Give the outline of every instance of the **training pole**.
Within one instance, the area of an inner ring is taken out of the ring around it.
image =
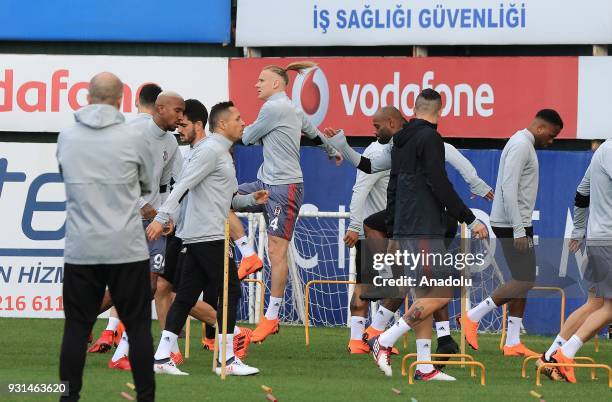
[[[225,219],[224,254],[224,263],[223,286],[223,300],[222,315],[223,319],[221,349],[221,379],[224,380],[226,375],[227,342],[227,325],[228,303],[229,256],[229,219]]]

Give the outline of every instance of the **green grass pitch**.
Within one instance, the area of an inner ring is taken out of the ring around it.
[[[394,356],[392,360],[394,375],[388,379],[378,369],[368,355],[349,356],[346,350],[348,328],[312,328],[310,351],[305,348],[303,327],[282,326],[279,334],[271,337],[263,344],[250,346],[247,362],[261,369],[260,375],[249,377],[228,377],[224,382],[211,372],[212,353],[201,349],[199,340],[200,324],[192,326],[192,340],[191,358],[180,368],[191,375],[182,377],[156,375],[156,395],[158,401],[265,401],[265,393],[261,388],[262,383],[272,388],[274,395],[281,401],[409,401],[413,398],[418,401],[539,401],[530,394],[530,389],[540,393],[545,401],[599,401],[610,400],[611,392],[607,385],[607,372],[597,371],[597,381],[591,381],[588,369],[577,369],[578,384],[553,383],[543,376],[543,387],[536,387],[534,365],[530,365],[527,380],[520,377],[521,358],[503,358],[498,349],[499,336],[483,335],[479,338],[481,351],[466,351],[486,365],[486,387],[481,387],[477,378],[471,378],[467,369],[449,367],[446,371],[459,380],[451,383],[418,383],[410,386],[400,372],[401,356]],[[0,383],[17,382],[58,382],[58,357],[63,328],[63,320],[1,318],[0,323],[2,338],[2,358],[0,362]],[[104,355],[88,354],[81,398],[85,401],[121,401],[121,391],[129,391],[124,383],[133,381],[130,373],[107,369],[110,352]],[[592,357],[599,363],[611,364],[612,349],[609,341],[602,339],[599,352],[595,353],[593,340],[586,344],[578,354]],[[37,401],[58,400],[56,396],[45,395],[11,396],[3,390],[0,394],[1,401]],[[524,341],[532,350],[543,351],[553,338],[533,336],[523,336]],[[98,336],[107,322],[99,319],[94,329],[94,336]],[[154,320],[152,333],[155,345],[159,339],[159,325]],[[414,339],[410,336],[409,351],[414,352]],[[393,393],[392,387],[401,390],[400,396]],[[454,338],[458,341],[458,333],[453,333]],[[397,345],[404,352],[401,342]]]

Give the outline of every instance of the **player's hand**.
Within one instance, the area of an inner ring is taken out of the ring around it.
[[[524,253],[525,252],[529,249],[529,240],[527,236],[522,236],[524,237],[516,238],[514,240],[514,247],[519,251]]]
[[[147,227],[146,232],[147,238],[149,241],[153,241],[159,239],[162,234],[164,230],[164,229],[163,225],[159,222],[154,220]]]
[[[336,135],[339,131],[340,130],[335,130],[332,128],[327,127],[329,128],[324,128],[323,133],[327,138],[330,138]]]
[[[471,230],[472,234],[472,238],[473,237],[477,239],[487,239],[489,235],[488,236],[488,231],[486,227],[482,222],[478,222],[475,227]]]
[[[484,198],[485,200],[492,201],[494,198],[494,193],[492,190],[490,191],[481,198]],[[470,197],[470,199],[474,199],[478,196],[475,194],[471,194]]]
[[[268,202],[269,198],[269,191],[265,190],[260,190],[254,193],[253,194],[253,195],[258,205],[266,204]]]
[[[358,240],[358,238],[359,234],[356,232],[348,229],[343,239],[346,245],[350,248],[354,247]]]
[[[162,234],[165,236],[169,235],[170,234],[174,231],[175,227],[175,226],[171,217],[166,225],[167,226],[164,226]]]
[[[140,210],[141,215],[143,219],[150,220],[154,219],[157,214],[157,211],[148,203],[146,203]]]
[[[580,249],[582,241],[581,239],[571,239],[568,246],[569,250],[573,253],[575,253]]]
[[[344,159],[341,153],[337,152],[336,151],[335,158],[335,162],[336,166],[340,166],[342,163]]]

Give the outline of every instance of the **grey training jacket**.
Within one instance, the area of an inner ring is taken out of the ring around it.
[[[125,118],[117,109],[110,105],[95,104],[84,107],[75,113],[76,123],[58,134],[57,157],[66,188],[66,232],[64,256],[65,263],[86,265],[129,263],[148,259],[148,250],[138,205],[139,196],[150,193],[153,182],[153,156],[146,138],[130,129],[124,122]]]

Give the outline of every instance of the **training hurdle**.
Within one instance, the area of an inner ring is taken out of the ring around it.
[[[529,361],[538,359],[542,356],[530,356],[526,358],[525,358],[522,365],[521,372],[521,377],[523,378],[527,378],[526,373],[526,367]],[[587,357],[579,357],[581,356],[573,358],[576,361],[586,361],[590,363],[591,364],[596,364],[596,363],[593,358]],[[596,369],[593,367],[591,370],[591,380],[595,380],[596,378]]]
[[[536,373],[536,386],[541,386],[541,370],[545,367],[561,367],[566,366],[564,367],[585,368],[590,368],[593,370],[600,368],[608,370],[608,387],[612,389],[612,369],[610,366],[603,364],[586,364],[572,363],[574,364],[568,363],[544,363],[543,365],[537,368]]]
[[[413,377],[415,368],[419,364],[428,364],[437,365],[442,364],[447,365],[472,366],[476,366],[480,368],[481,372],[480,380],[481,386],[486,386],[485,377],[485,366],[481,362],[475,361],[437,361],[416,361],[411,363],[409,367],[408,374],[408,382],[411,386],[414,382]]]
[[[474,360],[473,356],[466,354],[442,354],[432,353],[430,357],[437,358],[435,357],[455,358],[462,359],[462,361],[466,359],[473,362]],[[406,363],[408,359],[417,357],[417,353],[409,353],[404,356],[402,360],[401,371],[402,376],[407,376],[406,367]],[[470,366],[471,371],[470,376],[475,377],[476,375],[474,366]]]
[[[558,287],[548,287],[544,286],[542,287],[534,287],[530,290],[543,291],[548,291],[559,292],[561,300],[560,311],[560,329],[563,325],[565,320],[565,314],[566,298],[565,293],[563,289]],[[499,347],[500,350],[503,350],[504,345],[506,336],[507,309],[507,305],[505,303],[502,307],[502,329]]]
[[[310,339],[309,334],[309,288],[316,284],[340,284],[355,285],[357,281],[345,280],[312,280],[307,282],[304,289],[304,309],[305,315],[304,322],[305,338],[305,342],[306,348],[308,348]]]
[[[185,325],[185,357],[187,360],[190,356],[190,346],[191,324],[191,316],[188,316]],[[255,285],[259,285],[261,296],[261,300],[264,300],[265,290],[265,286],[262,280],[246,278],[241,281],[243,282],[250,283],[254,283]],[[264,316],[264,304],[263,301],[260,305],[258,321]],[[206,324],[202,321],[201,326],[202,339],[205,335],[205,328]]]

